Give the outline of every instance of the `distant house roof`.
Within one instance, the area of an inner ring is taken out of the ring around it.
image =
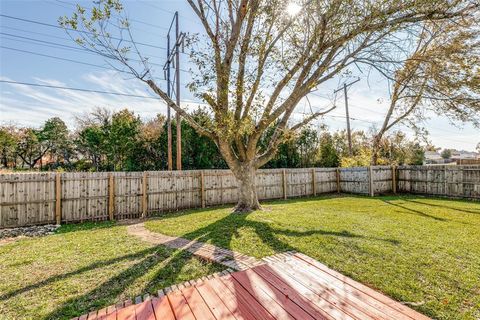
[[[480,156],[479,154],[475,152],[461,151],[453,151],[451,157],[453,159],[476,159]]]
[[[435,151],[425,151],[425,153],[424,155],[426,160],[438,160],[443,159],[439,153]]]

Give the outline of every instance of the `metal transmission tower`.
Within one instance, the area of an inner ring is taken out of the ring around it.
[[[361,80],[360,79],[359,77],[358,79],[352,82],[348,83],[344,83],[343,87],[338,89],[334,90],[334,94],[342,90],[344,91],[345,105],[346,115],[347,127],[348,143],[349,151],[349,155],[352,156],[352,143],[351,134],[350,121],[348,104],[347,87],[348,87]]]
[[[163,69],[166,74],[167,86],[167,94],[171,99],[173,93],[176,99],[176,103],[180,108],[180,46],[183,53],[185,33],[179,31],[179,18],[178,11],[175,13],[170,25],[167,35],[167,60]],[[181,116],[177,111],[176,116],[176,170],[182,170],[182,157],[181,134]],[[167,122],[168,144],[168,170],[173,170],[172,157],[172,141],[171,118],[171,109],[169,105],[167,107]],[[171,45],[171,36],[172,28],[175,24],[175,41]],[[171,80],[171,70],[172,66],[175,70],[173,81]]]

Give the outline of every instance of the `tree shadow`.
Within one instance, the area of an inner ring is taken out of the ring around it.
[[[289,236],[294,236],[299,237],[303,236],[318,235],[316,234],[323,235],[341,237],[350,238],[354,238],[374,240],[386,242],[395,245],[401,244],[401,241],[394,239],[366,236],[353,233],[347,230],[337,231],[312,230],[308,231],[301,231],[287,230],[275,229],[275,232]]]
[[[397,203],[391,202],[392,201],[382,199],[381,201],[389,205],[394,206],[400,208],[404,210],[404,212],[413,214],[418,215],[423,217],[428,218],[435,220],[445,222],[450,220],[443,218],[442,218],[427,214],[421,211],[406,207]]]
[[[74,276],[113,264],[124,261],[135,260],[146,255],[154,252],[156,248],[151,248],[132,254],[126,255],[111,259],[96,262],[89,265],[73,271],[62,274],[55,275],[49,278],[43,280],[34,284],[29,285],[0,295],[0,300],[6,300],[26,292],[44,287],[52,283],[67,279]]]
[[[54,276],[31,285],[11,291],[0,296],[0,299],[4,301],[8,299],[14,298],[18,295],[37,289],[41,289],[50,284],[68,279],[82,273],[95,271],[96,269],[104,267],[120,262],[135,261],[132,265],[104,281],[99,283],[93,288],[87,292],[69,299],[56,306],[55,310],[51,312],[43,317],[37,317],[43,319],[69,319],[117,303],[121,294],[138,279],[151,269],[162,265],[149,282],[142,288],[138,294],[144,294],[146,293],[155,294],[158,290],[186,280],[179,277],[185,264],[189,261],[192,255],[185,251],[168,249],[163,246],[158,246],[112,259],[96,262],[77,270]],[[212,269],[209,273],[217,272],[218,268],[212,264]]]
[[[469,210],[455,207],[451,206],[435,204],[426,202],[420,201],[417,199],[403,199],[403,200],[414,203],[424,205],[435,207],[437,207],[447,209],[458,211],[460,211],[466,213],[480,214],[480,209],[475,209]]]
[[[300,231],[288,229],[275,228],[271,226],[266,222],[250,220],[248,218],[250,214],[242,214],[230,214],[210,224],[179,236],[188,239],[194,239],[198,241],[209,243],[219,247],[232,250],[232,242],[235,237],[241,236],[238,230],[246,228],[252,230],[259,239],[274,252],[297,251],[302,251],[286,242],[281,240],[279,236],[298,237],[307,237],[316,235],[327,236],[350,239],[365,239],[385,242],[394,245],[400,245],[400,240],[366,236],[354,233],[346,230],[338,231],[333,231],[317,229],[314,230]],[[183,215],[187,215],[190,213],[184,213]]]

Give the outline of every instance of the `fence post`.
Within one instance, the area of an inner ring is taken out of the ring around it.
[[[61,177],[61,173],[57,172],[55,176],[55,210],[56,224],[59,225],[61,224]]]
[[[368,171],[369,189],[369,193],[372,198],[374,195],[374,189],[373,178],[373,174],[372,167],[370,166],[368,167]]]
[[[201,188],[200,192],[201,200],[201,207],[204,208],[205,208],[205,196],[204,179],[204,173],[203,169],[200,173],[200,182]]]
[[[145,218],[147,214],[147,208],[148,204],[147,199],[147,172],[144,171],[143,173],[142,182],[142,218]]]
[[[283,198],[286,199],[287,199],[287,184],[286,175],[286,171],[284,168],[282,171],[283,190]]]
[[[312,168],[312,190],[313,196],[316,196],[316,169],[314,168]]]
[[[448,166],[444,165],[444,193],[446,197],[448,195],[448,191],[447,174],[447,167]]]
[[[338,168],[336,168],[336,181],[337,193],[340,193],[341,189],[340,191],[340,169]]]
[[[396,175],[396,166],[394,165],[393,164],[391,168],[392,170],[392,190],[393,194],[396,194],[397,190]]]
[[[112,173],[109,173],[108,193],[108,208],[109,220],[113,221],[114,219],[114,196],[115,198],[114,191],[114,177]]]

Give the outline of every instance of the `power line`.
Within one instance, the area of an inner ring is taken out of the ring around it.
[[[130,74],[130,72],[116,69],[101,65],[89,63],[87,62],[77,60],[55,56],[41,53],[25,50],[0,45],[0,48],[18,52],[26,53],[29,54],[44,57],[58,60],[63,61],[90,66],[118,72],[123,73]],[[165,79],[154,77],[153,79],[162,81],[166,81]],[[181,70],[179,71],[186,72],[190,72],[186,70]],[[184,86],[188,86],[184,83],[180,83]]]
[[[90,63],[61,57],[35,52],[4,46],[0,46],[0,48],[19,52],[26,53],[38,56],[50,58],[63,61],[75,63],[90,66],[104,69],[111,70],[123,73],[128,73],[130,72],[119,70],[118,70],[104,66]],[[159,79],[162,80],[164,79]]]
[[[125,96],[138,98],[149,99],[161,100],[161,99],[157,97],[147,96],[143,96],[139,95],[122,93],[105,91],[79,88],[60,86],[41,84],[32,83],[24,82],[20,82],[8,80],[0,80],[0,83],[7,83],[11,84],[28,86],[41,87],[56,89],[68,90],[75,91],[95,93],[114,95],[121,96]]]
[[[31,51],[14,48],[9,47],[5,46],[0,46],[0,48],[6,49],[19,52],[26,53],[39,56],[46,57],[59,60],[75,63],[80,64],[96,67],[105,69],[114,70],[119,72],[123,72],[128,73],[125,71],[117,70],[104,66],[76,60],[65,58],[49,55]]]
[[[6,26],[2,26],[2,29],[8,29],[12,30],[26,33],[29,35],[34,34],[46,37],[51,38],[59,39],[71,42],[72,40],[71,38],[61,37],[50,34],[43,33],[39,32],[17,28]],[[148,54],[143,54],[146,56],[150,58],[158,58],[163,60],[164,58],[163,56]],[[85,50],[87,49],[76,47],[79,50]],[[34,40],[39,42],[39,39]],[[57,45],[62,45],[60,44],[54,43]]]
[[[53,42],[36,39],[28,37],[20,36],[8,33],[0,32],[0,35],[3,35],[16,38],[23,39],[35,42],[38,42],[35,44],[39,44],[43,45],[46,44],[50,47],[54,46],[59,48],[60,49],[70,50],[70,51],[74,50],[80,52],[88,53],[89,54],[98,55],[98,54],[92,51],[88,50],[84,48],[66,45],[62,44],[58,44]],[[151,62],[147,62],[152,65],[162,66],[162,65],[155,63]],[[128,59],[134,61],[138,62],[142,62],[141,61],[137,59],[130,58]]]
[[[161,11],[171,14],[175,14],[175,12],[157,6],[151,3],[145,2],[143,3],[148,6],[149,6],[158,10]],[[194,20],[193,21],[191,17],[184,16],[183,14],[179,14],[179,16],[185,19],[188,19],[190,23],[191,22],[203,27],[203,25],[200,21]]]
[[[351,120],[364,122],[372,124],[377,124],[376,122],[368,120],[358,118],[350,117]],[[324,116],[329,117],[330,117],[346,119],[346,116],[336,115],[328,115],[328,114]]]
[[[48,37],[54,38],[58,39],[71,41],[71,39],[69,38],[61,37],[49,34],[28,30],[7,26],[2,26],[2,29],[8,29],[16,31],[24,32],[30,34],[35,34]]]
[[[72,31],[85,34],[95,35],[95,34],[87,31],[77,30],[70,28],[63,27],[39,21],[16,17],[8,15],[0,14],[0,16],[6,18],[25,22],[51,27],[59,29]],[[139,45],[160,49],[165,50],[166,48],[164,47],[148,44],[147,43],[139,42],[118,38],[119,37],[110,36],[111,39],[132,43],[138,45]]]
[[[130,18],[127,19],[130,20],[130,21],[146,25],[152,27],[158,28],[159,29],[166,30],[167,28],[159,26],[149,23],[136,19]],[[49,3],[69,9],[67,6],[59,4],[61,3],[72,6],[70,8],[75,8],[76,6],[75,4],[65,1],[58,0],[54,0],[59,3],[53,3],[55,2],[48,1]],[[154,34],[153,32],[137,28],[136,29],[140,31],[145,32],[152,34]],[[91,7],[83,6],[82,7],[89,10],[93,10],[92,9]],[[119,17],[119,15],[115,15],[115,16]]]

